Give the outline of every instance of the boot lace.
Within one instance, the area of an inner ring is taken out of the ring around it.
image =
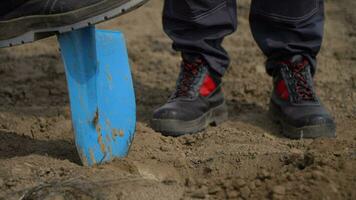
[[[306,73],[306,66],[310,63],[305,59],[304,58],[302,62],[292,63],[288,62],[287,64],[288,68],[291,72],[292,77],[294,77],[294,84],[292,85],[296,95],[296,99],[294,99],[298,102],[303,101],[316,101],[314,93],[313,86],[308,82],[308,78]]]
[[[174,93],[173,98],[184,97],[188,97],[190,96],[189,92],[192,88],[196,78],[198,76],[203,64],[202,60],[199,59],[192,63],[184,60],[183,61],[181,68],[181,72],[180,77],[177,83],[177,86],[175,94]]]

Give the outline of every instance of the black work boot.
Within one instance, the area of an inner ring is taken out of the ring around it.
[[[220,77],[209,71],[206,63],[203,60],[197,59],[192,62],[186,60],[182,62],[180,74],[177,83],[176,89],[166,104],[154,111],[153,118],[151,121],[151,125],[154,130],[168,136],[178,136],[195,133],[200,131],[211,125],[217,125],[227,120],[228,116],[227,108],[225,104],[224,97],[221,88]]]
[[[59,33],[67,32],[72,30],[81,28],[107,20],[132,10],[144,4],[147,0],[12,0],[0,1],[0,47],[16,45],[30,42],[50,36]]]
[[[311,67],[309,61],[301,55],[296,55],[287,60],[281,61],[276,64],[277,68],[274,73],[274,89],[270,104],[270,111],[274,119],[281,123],[283,130],[283,134],[288,137],[293,139],[327,137],[336,137],[336,126],[332,116],[322,104],[316,95],[313,85],[313,78],[311,72]]]

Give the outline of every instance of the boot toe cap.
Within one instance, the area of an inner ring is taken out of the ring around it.
[[[196,114],[193,112],[186,109],[166,108],[160,108],[155,111],[154,110],[153,119],[174,120],[188,121],[193,120],[196,118]]]
[[[297,127],[310,126],[316,126],[320,125],[320,126],[324,125],[328,125],[335,124],[334,121],[334,120],[331,116],[327,115],[311,115],[309,116],[305,116],[300,118],[296,120],[293,120],[297,123],[295,125],[299,126]]]
[[[176,119],[179,115],[177,110],[171,109],[158,109],[154,112],[153,117],[155,119]]]

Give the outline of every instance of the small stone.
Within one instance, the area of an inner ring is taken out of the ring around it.
[[[169,141],[170,140],[166,137],[162,137],[160,138],[163,142],[168,143]]]
[[[218,193],[221,189],[220,187],[216,186],[212,187],[211,186],[208,190],[208,194],[214,194]]]
[[[5,182],[5,186],[10,187],[12,187],[16,185],[16,180],[11,178],[9,179]]]
[[[193,137],[189,136],[185,138],[184,145],[191,145],[195,143],[195,141]]]
[[[312,173],[305,173],[305,175],[304,175],[307,180],[314,178],[313,177]]]
[[[262,180],[263,180],[271,178],[271,175],[267,170],[263,169],[258,175],[258,177]]]
[[[280,186],[274,186],[272,190],[273,194],[284,195],[285,195],[285,187],[283,186],[278,185]]]
[[[196,190],[198,191],[194,191],[191,195],[192,198],[196,198],[203,199],[206,197],[206,193],[202,190]]]
[[[227,193],[227,197],[230,199],[236,199],[239,195],[239,193],[235,190],[232,191]]]
[[[241,197],[245,199],[249,199],[247,198],[249,197],[251,192],[249,188],[247,186],[243,187],[241,190],[240,188]]]
[[[334,155],[336,157],[340,157],[341,155],[341,153],[339,152],[335,152]]]
[[[265,74],[266,72],[266,67],[265,69],[264,65],[257,65],[256,64],[255,69],[257,73]]]
[[[162,181],[163,184],[168,185],[173,185],[177,183],[177,181],[172,179],[166,179]]]
[[[170,150],[165,146],[160,146],[160,150],[163,152],[168,152]]]
[[[46,119],[42,117],[39,117],[38,120],[41,126],[42,125],[46,123]]]
[[[185,186],[189,187],[193,185],[194,182],[192,178],[189,177],[185,179]]]
[[[288,174],[286,178],[287,178],[288,181],[294,181],[295,180],[295,176],[291,174]]]
[[[264,132],[263,137],[273,141],[274,139],[275,141],[275,137],[270,134],[266,133],[265,134]]]
[[[318,171],[313,171],[312,174],[312,178],[316,180],[322,180],[324,176],[324,174],[322,172]]]
[[[201,189],[207,189],[206,186],[207,184],[208,186],[208,181],[205,179],[199,179],[197,180],[196,181],[196,186],[197,184],[200,188],[201,186]]]
[[[0,126],[1,128],[6,130],[9,129],[8,125],[4,124],[1,124]]]
[[[329,185],[332,192],[336,193],[335,194],[339,193],[338,187],[335,183],[331,181]]]
[[[206,166],[203,170],[205,175],[206,174],[209,174],[214,170],[209,166],[207,168]]]
[[[249,185],[250,190],[254,190],[256,187],[255,182],[250,182]]]
[[[242,179],[238,179],[234,181],[234,186],[238,187],[239,188],[240,188],[246,185],[246,182]]]
[[[258,179],[256,180],[255,181],[255,185],[256,187],[260,187],[262,184],[262,182]]]
[[[290,151],[291,154],[302,155],[303,153],[303,151],[299,149],[295,148],[291,148]]]
[[[174,166],[174,167],[178,168],[182,168],[182,167],[186,166],[186,160],[182,158],[179,158],[177,159],[173,162]]]

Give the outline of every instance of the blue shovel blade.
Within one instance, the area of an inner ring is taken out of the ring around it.
[[[111,31],[97,30],[93,27],[90,27],[73,31],[58,36],[65,67],[71,106],[72,120],[75,136],[76,146],[79,154],[84,165],[90,166],[112,160],[114,158],[121,158],[127,156],[130,147],[135,133],[136,117],[136,112],[135,97],[125,41],[123,34],[119,32]]]

